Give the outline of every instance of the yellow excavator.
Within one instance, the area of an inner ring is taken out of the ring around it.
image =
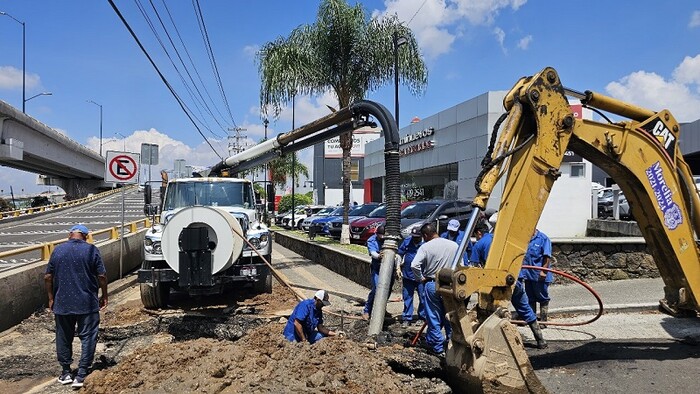
[[[546,68],[534,76],[521,78],[504,98],[504,106],[507,112],[498,140],[493,143],[476,183],[475,209],[467,226],[466,233],[471,233],[497,182],[502,176],[506,176],[493,239],[485,266],[481,268],[459,267],[459,252],[452,265],[439,272],[438,283],[452,329],[452,335],[446,356],[447,371],[470,392],[545,392],[530,363],[517,330],[509,321],[508,305],[529,242],[554,183],[560,175],[560,167],[566,151],[570,150],[603,169],[621,187],[665,283],[665,297],[660,304],[661,308],[675,316],[696,315],[699,307],[700,283],[700,259],[696,233],[700,226],[700,202],[690,168],[684,160],[678,145],[680,129],[677,122],[668,110],[655,112],[589,91],[582,93],[564,87],[554,68]],[[603,111],[626,119],[622,121],[603,123],[574,117],[566,96],[573,96],[608,120]],[[469,311],[463,302],[474,292],[478,293],[478,304]],[[460,251],[466,248],[466,236]]]

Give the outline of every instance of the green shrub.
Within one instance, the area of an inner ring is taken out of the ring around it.
[[[278,209],[278,212],[286,212],[290,210],[292,206],[292,195],[286,195],[281,198]],[[301,194],[295,194],[294,203],[295,207],[303,205],[311,205],[313,202],[312,198],[309,196]]]

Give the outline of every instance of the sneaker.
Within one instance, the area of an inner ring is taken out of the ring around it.
[[[70,372],[64,372],[59,376],[58,381],[58,382],[65,385],[65,384],[69,384],[73,382],[73,379]]]
[[[79,376],[75,376],[77,377],[73,380],[72,387],[76,389],[82,388],[84,384],[85,377]]]

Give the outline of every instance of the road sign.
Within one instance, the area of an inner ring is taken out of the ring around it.
[[[104,178],[105,182],[111,182],[123,184],[133,184],[138,183],[139,175],[139,169],[140,155],[136,153],[113,151],[106,151],[106,168]]]
[[[158,151],[159,147],[157,144],[141,143],[141,157],[142,161],[141,164],[150,165],[157,165],[159,161],[158,158]]]

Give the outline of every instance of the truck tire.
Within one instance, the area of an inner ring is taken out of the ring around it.
[[[160,282],[154,286],[142,283],[140,285],[140,292],[142,303],[146,309],[162,309],[166,307],[169,299],[170,291],[170,287],[168,284]]]
[[[256,293],[264,293],[271,294],[272,292],[272,283],[273,279],[272,274],[273,273],[269,272],[268,273],[265,277],[254,284],[254,289]]]

